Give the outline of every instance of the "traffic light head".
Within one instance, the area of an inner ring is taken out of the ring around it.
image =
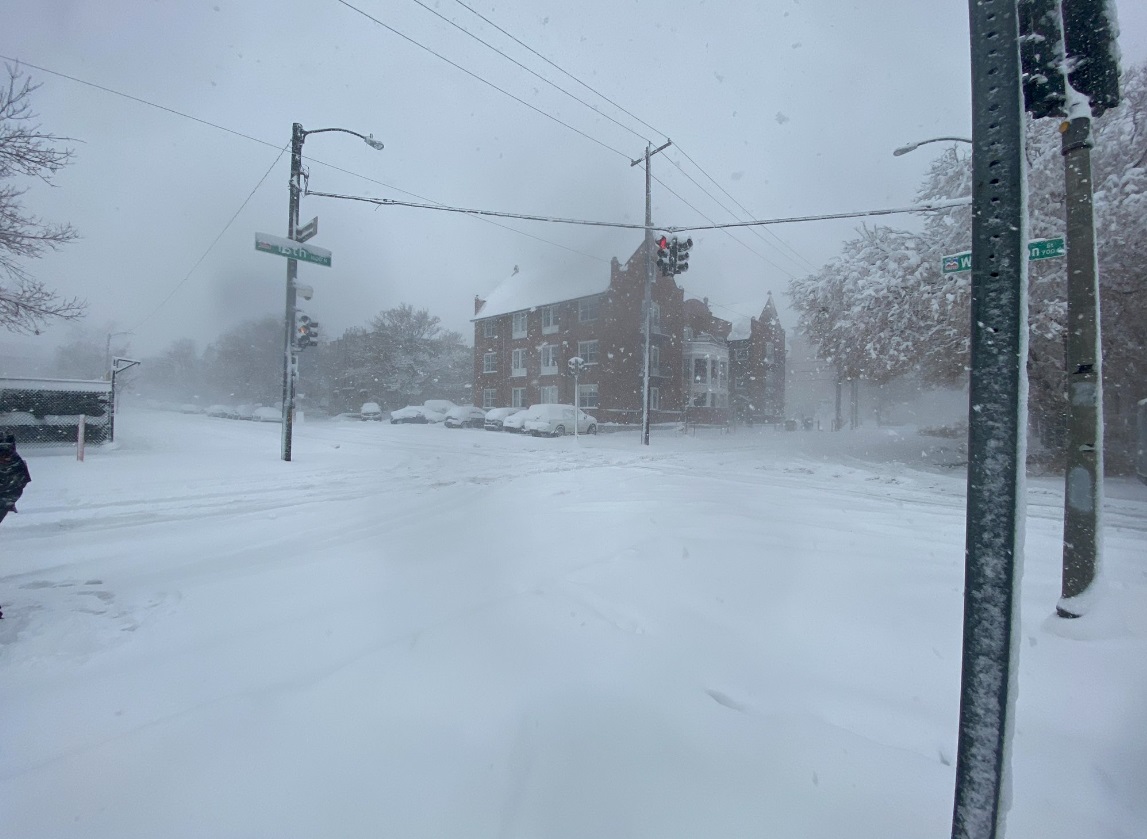
[[[662,275],[666,276],[670,275],[672,266],[672,259],[670,251],[671,243],[663,234],[657,241],[657,255],[656,264]]]
[[[318,331],[319,323],[313,320],[305,314],[300,313],[296,319],[296,346],[300,349],[304,349],[308,347],[317,345],[318,341]]]
[[[679,274],[688,270],[688,260],[693,242],[690,237],[683,242],[677,242],[675,250],[674,273]]]

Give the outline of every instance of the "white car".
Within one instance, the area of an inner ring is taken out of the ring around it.
[[[367,402],[362,405],[360,412],[360,419],[364,421],[382,421],[383,413],[379,404],[374,402]]]
[[[255,422],[282,422],[282,414],[281,409],[269,407],[260,407],[255,409],[251,418]]]
[[[423,406],[429,411],[443,415],[443,419],[450,410],[459,406],[455,403],[449,400],[440,400],[433,399],[424,401]]]
[[[593,417],[571,405],[555,404],[540,404],[529,407],[522,429],[533,436],[552,436],[556,437],[574,433],[576,415],[576,429],[578,433],[589,434],[597,434],[597,422]]]
[[[458,406],[447,412],[444,421],[445,428],[483,428],[486,420],[485,411],[475,406]]]
[[[506,407],[500,408],[492,408],[486,412],[484,426],[486,430],[493,431],[503,431],[503,421],[508,417],[521,411],[522,408]]]
[[[529,412],[525,409],[517,409],[516,412],[509,415],[502,420],[502,430],[507,432],[520,433],[523,431],[523,425]]]
[[[408,406],[390,413],[390,424],[423,424],[443,422],[445,418],[445,413],[436,411],[423,405],[417,406]]]

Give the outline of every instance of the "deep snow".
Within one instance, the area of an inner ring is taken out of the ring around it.
[[[296,427],[293,464],[278,461],[279,426],[129,410],[117,421],[118,447],[88,452],[87,460],[27,452],[34,480],[15,514],[0,529],[0,835],[16,837],[748,837],[942,837],[950,831],[960,671],[965,485],[955,444],[894,430],[824,433],[742,429],[734,435],[656,433],[647,449],[630,433],[550,440],[439,427],[307,421]],[[1059,592],[1062,480],[1030,480],[1010,836],[1137,839],[1147,831],[1147,487],[1117,480],[1107,484],[1104,591],[1093,614],[1070,624],[1051,617]]]

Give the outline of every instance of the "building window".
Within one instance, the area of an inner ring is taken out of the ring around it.
[[[596,339],[591,341],[578,341],[578,356],[581,357],[586,364],[594,364],[598,362],[598,347],[599,343]]]
[[[556,374],[558,371],[558,345],[543,345],[541,348],[541,372],[543,375]]]
[[[599,316],[600,304],[600,298],[594,297],[585,299],[579,300],[578,307],[579,307],[578,316],[579,322],[588,322],[597,320]]]
[[[492,388],[487,388],[483,390],[483,408],[488,409],[496,407],[497,390]]]
[[[692,402],[692,407],[706,407],[707,392],[698,392],[693,395]]]
[[[556,332],[558,328],[557,311],[555,306],[547,306],[542,309],[541,318],[542,316],[542,330],[543,334],[550,334]]]
[[[599,393],[597,384],[587,384],[578,386],[578,408],[597,408],[599,405]]]
[[[527,312],[515,312],[512,317],[512,338],[524,338],[527,334]]]
[[[695,384],[703,384],[708,382],[708,369],[709,363],[707,358],[695,358],[693,362],[693,377],[692,379]]]
[[[558,390],[558,386],[545,386],[539,388],[539,404],[557,404],[559,400]]]
[[[660,410],[659,388],[651,386],[649,396],[649,406],[650,410]]]
[[[488,338],[497,338],[496,323],[494,319],[488,319],[483,322],[483,337]]]
[[[651,305],[650,315],[651,329],[654,334],[661,334],[661,308],[659,304],[654,301]]]
[[[512,367],[511,376],[524,376],[527,374],[526,367],[526,360],[527,350],[523,349],[514,349],[512,352]]]
[[[485,353],[483,357],[483,373],[497,373],[497,353]]]
[[[650,375],[660,375],[660,348],[657,346],[650,346],[650,359],[649,363],[650,371]]]
[[[526,401],[526,388],[520,388],[513,388],[512,393],[511,406],[517,408],[523,408],[528,407]]]
[[[737,347],[734,351],[734,358],[738,361],[747,361],[749,357],[749,351],[747,347]]]
[[[718,364],[718,373],[717,384],[718,388],[725,389],[727,388],[728,380],[728,361],[721,360]]]

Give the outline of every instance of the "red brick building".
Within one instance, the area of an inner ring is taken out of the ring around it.
[[[731,374],[731,406],[738,421],[771,423],[783,421],[785,413],[785,389],[786,355],[785,332],[780,323],[776,309],[770,293],[759,317],[753,317],[737,323],[729,335]]]
[[[526,406],[538,403],[575,403],[592,413],[600,423],[640,423],[643,405],[642,392],[644,365],[643,302],[646,272],[644,243],[624,264],[613,259],[608,277],[577,274],[515,272],[484,299],[475,297],[474,397],[481,407]],[[680,420],[688,407],[689,418],[704,422],[727,422],[730,403],[730,363],[726,338],[732,325],[712,316],[704,302],[685,299],[674,278],[657,274],[652,291],[652,320],[650,362],[650,403],[652,423]],[[576,356],[586,361],[576,396],[567,361]]]

